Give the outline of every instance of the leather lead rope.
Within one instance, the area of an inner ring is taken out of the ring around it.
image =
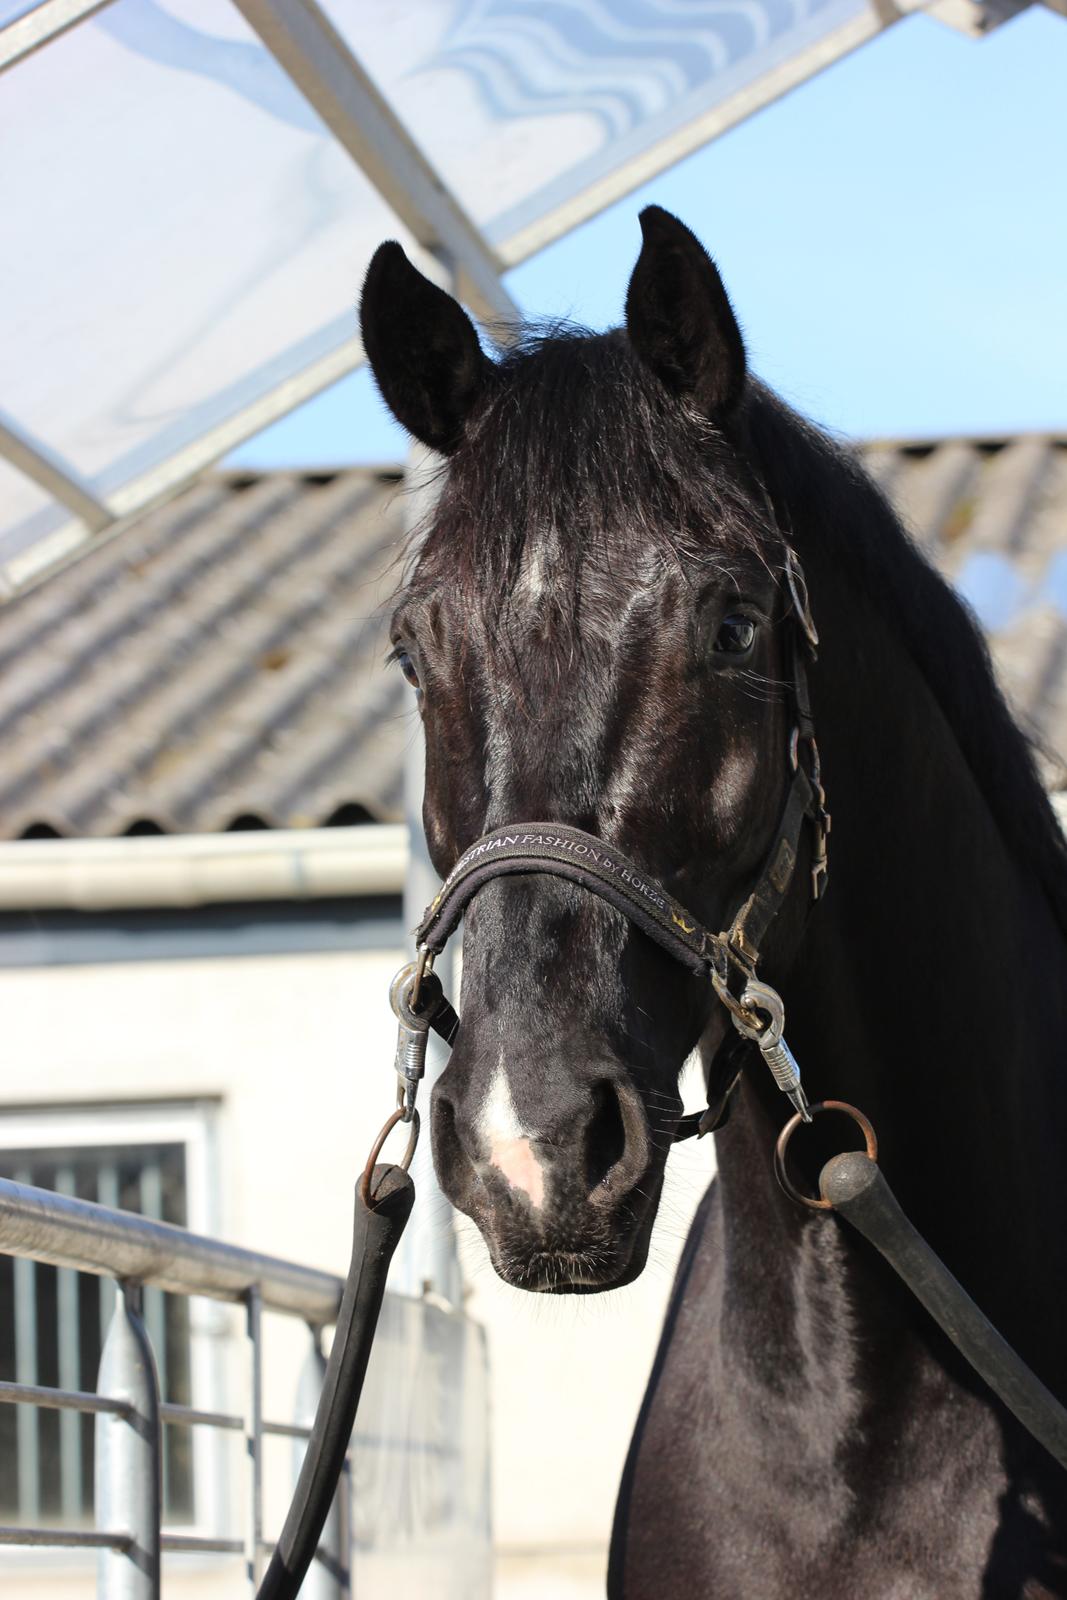
[[[388,1268],[411,1211],[415,1194],[413,1182],[402,1167],[386,1164],[374,1166],[356,1192],[351,1262],[312,1430],[298,1480],[279,1540],[258,1590],[256,1600],[295,1600],[302,1586],[330,1510],[347,1453],[385,1292]]]
[[[901,1209],[876,1160],[864,1152],[850,1151],[830,1159],[820,1174],[821,1196],[876,1248],[970,1364],[1032,1436],[1054,1457],[1061,1467],[1067,1468],[1067,1411],[982,1312]]]
[[[782,1129],[775,1148],[775,1172],[782,1189],[796,1203],[813,1211],[834,1211],[876,1249],[981,1378],[1026,1429],[1062,1467],[1067,1468],[1067,1408],[1054,1396],[979,1308],[902,1209],[879,1166],[877,1139],[869,1119],[847,1102],[830,1100],[811,1106],[812,1114],[837,1113],[849,1117],[863,1134],[866,1151],[851,1150],[833,1157],[823,1166],[819,1178],[819,1198],[798,1190],[787,1168],[788,1148],[801,1123],[795,1116]]]

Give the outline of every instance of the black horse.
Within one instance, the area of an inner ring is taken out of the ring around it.
[[[812,1096],[849,1099],[874,1120],[884,1169],[906,1210],[994,1322],[1055,1393],[1067,1395],[1067,852],[1027,746],[1001,700],[977,629],[851,456],[805,423],[747,372],[742,338],[714,263],[682,223],[650,207],[621,330],[599,335],[559,328],[524,336],[492,362],[463,311],[387,243],[371,263],[362,306],[364,343],[384,399],[407,430],[449,459],[439,497],[394,614],[395,656],[417,691],[427,742],[426,835],[441,874],[487,828],[532,817],[575,825],[627,853],[713,928],[726,928],[766,859],[789,781],[788,539],[803,564],[822,645],[809,679],[833,824],[829,892],[812,906],[803,859],[766,944],[762,970],[784,996],[788,1036]],[[700,1047],[713,1111],[745,1067],[733,1117],[717,1138],[719,1176],[697,1211],[621,1487],[607,1587],[614,1598],[906,1599],[1067,1595],[1067,1486],[1062,1472],[1000,1407],[894,1278],[837,1219],[799,1210],[776,1186],[770,1156],[787,1107],[753,1047],[737,1038],[715,994],[601,899],[553,876],[496,878],[467,909],[460,1035],[433,1099],[433,1153],[444,1192],[479,1225],[500,1276],[531,1291],[594,1292],[632,1280],[644,1264],[688,1052]],[[810,1183],[845,1126],[825,1117],[794,1140],[798,1175]]]

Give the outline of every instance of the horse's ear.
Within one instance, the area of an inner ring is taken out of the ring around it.
[[[400,425],[436,452],[449,455],[460,444],[468,417],[486,385],[493,368],[480,346],[475,328],[459,304],[412,266],[398,242],[390,241],[379,246],[367,272],[360,307],[361,330],[364,349],[383,399]]]
[[[640,214],[643,245],[629,285],[626,304],[627,332],[634,348],[670,391],[693,402],[708,417],[724,416],[738,404],[744,387],[746,365],[742,336],[716,265],[690,230],[674,216],[657,206],[646,207]]]

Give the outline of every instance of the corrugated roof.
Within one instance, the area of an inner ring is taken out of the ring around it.
[[[343,820],[396,820],[402,813],[402,757],[413,723],[399,675],[379,670],[386,643],[381,605],[396,581],[389,571],[403,534],[403,503],[397,475],[360,470],[312,477],[290,473],[207,479],[0,613],[0,835],[102,835],[150,831],[211,831],[243,826],[297,827]]]
[[[867,466],[893,500],[911,530],[973,608],[986,631],[1000,680],[1019,721],[1042,748],[1042,763],[1048,783],[1055,788],[1067,787],[1067,436],[1030,434],[1007,438],[871,443],[861,449]]]
[[[402,816],[402,755],[414,732],[413,714],[400,675],[380,670],[386,641],[383,605],[395,583],[391,567],[402,539],[403,501],[396,474],[349,469],[331,475],[283,473],[208,478],[0,613],[0,836],[117,834],[152,830],[205,832],[244,826],[294,827]],[[861,447],[867,463],[943,570],[971,601],[988,631],[1003,682],[1020,717],[1050,748],[1049,779],[1059,787],[1067,776],[1067,437],[1030,435],[1013,438],[875,442]]]

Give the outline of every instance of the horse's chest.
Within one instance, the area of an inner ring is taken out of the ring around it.
[[[918,1357],[905,1385],[872,1410],[869,1395],[850,1395],[846,1381],[806,1387],[804,1373],[782,1371],[780,1385],[742,1380],[715,1339],[722,1303],[718,1253],[711,1247],[690,1275],[686,1295],[673,1308],[633,1445],[620,1498],[612,1553],[611,1600],[659,1600],[663,1595],[708,1600],[959,1600],[1031,1600],[1067,1594],[1067,1520],[1052,1517],[1037,1497],[1020,1487],[1027,1475],[1004,1470],[1002,1430],[981,1400],[954,1386],[930,1357]]]
[[[999,1519],[998,1485],[976,1483],[931,1441],[929,1450],[911,1451],[906,1460],[871,1460],[861,1485],[820,1469],[796,1445],[796,1426],[785,1427],[779,1454],[759,1448],[747,1418],[728,1407],[695,1412],[678,1409],[668,1383],[649,1412],[634,1462],[622,1564],[623,1584],[613,1588],[612,1600],[656,1600],[666,1594],[712,1600],[856,1600],[978,1600],[992,1593],[1023,1594],[1020,1588],[991,1591],[982,1586]]]

